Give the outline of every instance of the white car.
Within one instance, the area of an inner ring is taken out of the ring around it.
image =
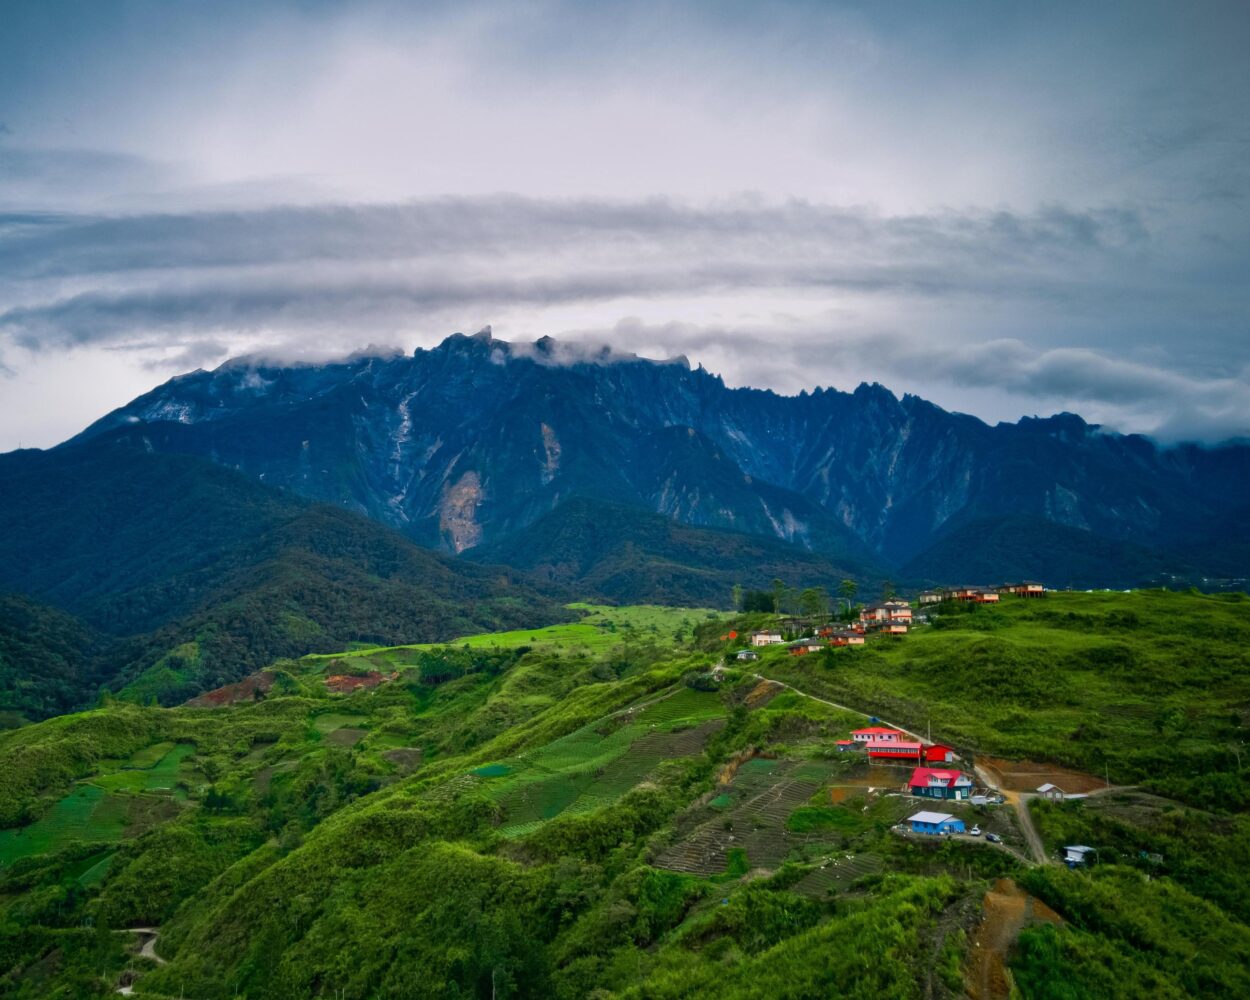
[[[970,835],[975,837],[980,836],[982,831],[978,825],[974,825],[972,829],[969,831]]]

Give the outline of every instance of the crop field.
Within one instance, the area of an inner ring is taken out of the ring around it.
[[[136,793],[141,792],[174,791],[180,779],[188,778],[194,773],[185,764],[186,759],[195,752],[195,745],[188,743],[160,743],[139,751],[117,769],[90,779],[90,783],[107,791]]]
[[[531,831],[544,821],[566,812],[583,813],[612,803],[646,778],[662,761],[701,753],[708,738],[724,724],[724,709],[717,695],[682,688],[668,697],[598,720],[530,753],[478,767],[471,773],[485,783],[487,792],[504,807],[506,819],[500,829],[506,836],[518,836]]]
[[[367,718],[361,715],[329,712],[317,715],[313,720],[313,725],[316,731],[324,736],[344,728],[360,728],[362,723],[367,722]]]
[[[108,793],[102,788],[87,784],[81,784],[68,795],[57,802],[37,821],[21,829],[0,831],[0,860],[7,865],[22,857],[54,851],[74,841],[108,843],[121,840],[127,825],[129,813],[129,796]]]

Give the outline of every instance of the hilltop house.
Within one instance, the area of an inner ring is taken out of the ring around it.
[[[825,643],[821,639],[810,638],[808,639],[801,639],[787,644],[787,649],[790,655],[794,656],[803,655],[819,651],[825,647]]]
[[[900,730],[881,726],[871,726],[852,731],[852,738],[857,741],[865,743],[880,742],[892,742],[902,740],[904,735]]]
[[[949,814],[926,811],[921,811],[909,817],[907,821],[910,825],[913,833],[936,835],[944,835],[954,833],[963,833],[965,829],[963,821]]]
[[[901,760],[905,762],[920,761],[922,754],[922,744],[918,742],[898,740],[889,742],[870,742],[866,744],[867,752],[870,759],[887,760]]]
[[[780,631],[775,629],[769,629],[752,632],[750,636],[751,645],[755,647],[760,647],[779,644],[783,641],[783,637]]]
[[[750,662],[757,661],[760,655],[751,649],[743,649],[736,654],[736,660],[743,662]]]
[[[886,622],[879,625],[878,630],[881,633],[887,635],[905,635],[908,630],[908,624],[901,622]]]
[[[1064,855],[1063,860],[1069,867],[1084,866],[1097,860],[1097,852],[1095,848],[1084,845],[1070,845],[1063,848]]]
[[[991,588],[975,586],[966,586],[952,589],[949,593],[953,599],[973,603],[997,603],[1000,599],[997,591]]]
[[[917,602],[921,605],[931,605],[940,603],[943,599],[943,594],[938,591],[929,590],[919,594]]]
[[[971,795],[972,781],[957,770],[936,769],[925,767],[916,767],[908,783],[912,795],[944,799],[966,799]]]
[[[1009,593],[1024,597],[1043,597],[1047,594],[1045,586],[1039,582],[1033,581],[1022,581],[1024,582],[1006,584],[999,588],[1000,592]]]

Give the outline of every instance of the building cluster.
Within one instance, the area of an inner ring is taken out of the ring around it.
[[[922,592],[918,598],[918,603],[923,606],[938,604],[944,601],[955,601],[985,604],[999,602],[1002,595],[1013,595],[1023,597],[1044,597],[1047,592],[1044,584],[1034,581],[1023,581],[1016,583],[1007,583],[996,586],[971,585],[941,588]]]
[[[801,656],[831,647],[862,646],[870,635],[897,637],[905,636],[913,625],[928,621],[923,610],[944,601],[955,601],[984,604],[998,603],[1004,593],[1027,597],[1041,597],[1046,595],[1046,587],[1034,580],[991,587],[981,586],[958,586],[926,591],[918,596],[921,614],[914,613],[911,602],[895,597],[861,607],[857,618],[848,625],[795,618],[783,619],[778,626],[749,633],[749,641],[752,648],[784,645],[791,655]],[[757,659],[748,649],[739,654],[738,658],[745,661]]]

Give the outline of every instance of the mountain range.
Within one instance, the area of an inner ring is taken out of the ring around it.
[[[1035,548],[1043,536],[1059,548],[1046,566],[1065,585],[1241,577],[1250,565],[1250,541],[1242,527],[1250,487],[1250,445],[1163,447],[1147,437],[1110,433],[1071,414],[992,425],[871,383],[846,392],[826,388],[787,397],[765,390],[732,387],[682,358],[657,362],[604,349],[590,351],[544,338],[533,344],[504,343],[487,330],[411,354],[367,352],[333,364],[278,364],[247,358],[175,378],[97,421],[76,440],[126,430],[148,450],[195,454],[301,495],[367,515],[450,555],[495,545],[526,530],[575,497],[662,515],[681,524],[768,537],[829,558],[849,575],[927,579],[968,570],[989,578],[1027,568],[994,553]],[[1064,557],[1096,546],[1100,557],[1068,572]]]

